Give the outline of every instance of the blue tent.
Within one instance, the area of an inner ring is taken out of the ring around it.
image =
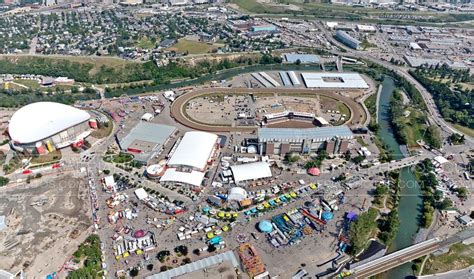
[[[326,221],[332,220],[334,216],[333,215],[331,212],[327,211],[326,211],[322,213],[322,219]]]

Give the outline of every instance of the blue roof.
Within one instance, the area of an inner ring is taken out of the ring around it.
[[[322,127],[301,129],[291,128],[258,128],[258,137],[260,142],[274,141],[278,141],[299,142],[304,140],[308,140],[323,141],[332,139],[336,137],[347,139],[352,138],[353,134],[348,126],[335,126],[331,127]]]
[[[261,232],[268,233],[272,231],[273,229],[273,227],[270,221],[266,220],[263,220],[259,222],[258,227]]]
[[[318,55],[310,54],[285,54],[285,58],[288,63],[296,63],[298,59],[302,63],[318,63],[320,62],[320,58]]]
[[[280,70],[279,74],[284,86],[292,86],[292,84],[287,74],[287,72],[281,71]]]

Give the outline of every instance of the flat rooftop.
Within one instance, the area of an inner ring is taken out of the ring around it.
[[[146,161],[148,157],[153,156],[154,153],[160,150],[166,143],[171,135],[175,134],[176,128],[172,126],[141,121],[124,137],[119,140],[120,147],[122,150],[134,153],[136,159]]]
[[[147,276],[146,279],[160,279],[179,278],[183,278],[179,276],[181,276],[199,271],[215,266],[220,265],[225,262],[229,262],[233,269],[240,267],[239,262],[232,251],[227,251],[227,252],[208,257],[185,265],[180,266],[176,268],[163,272],[158,273],[150,276]]]
[[[301,129],[291,128],[258,128],[258,134],[259,142],[270,142],[274,141],[293,142],[300,142],[304,140],[309,140],[322,141],[329,140],[335,137],[338,137],[344,139],[349,139],[353,137],[353,133],[348,126],[335,126],[331,127],[321,127]]]
[[[284,54],[285,58],[288,63],[296,63],[298,59],[300,62],[304,64],[307,63],[307,64],[312,63],[320,63],[320,58],[318,55],[310,54],[300,54],[286,53],[288,54]]]
[[[301,75],[305,84],[309,88],[329,88],[352,89],[368,89],[369,86],[359,73],[330,73],[322,72],[320,73],[302,73]]]

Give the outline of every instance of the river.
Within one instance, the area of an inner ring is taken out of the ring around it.
[[[399,182],[400,180],[401,193],[398,209],[400,224],[400,228],[392,244],[389,248],[389,252],[396,251],[409,246],[413,244],[413,240],[419,228],[418,224],[420,215],[420,210],[422,206],[422,200],[420,188],[416,181],[414,174],[409,167],[401,169]],[[396,140],[389,124],[390,118],[389,107],[390,109],[390,99],[395,89],[395,82],[391,77],[385,76],[380,97],[379,110],[379,126],[378,134],[382,140],[388,147],[390,152],[395,160],[403,158],[404,156],[399,145]],[[411,262],[390,270],[381,276],[382,278],[397,279],[413,275],[411,267]]]

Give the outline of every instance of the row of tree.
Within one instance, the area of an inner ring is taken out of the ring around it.
[[[450,122],[474,129],[474,107],[473,103],[474,97],[474,90],[463,89],[458,87],[458,89],[452,89],[448,83],[440,81],[436,81],[435,78],[439,76],[441,70],[417,69],[409,73],[418,81],[432,94],[434,101],[441,113],[442,117]],[[453,79],[460,80],[466,80],[464,72],[460,77],[457,76]]]

